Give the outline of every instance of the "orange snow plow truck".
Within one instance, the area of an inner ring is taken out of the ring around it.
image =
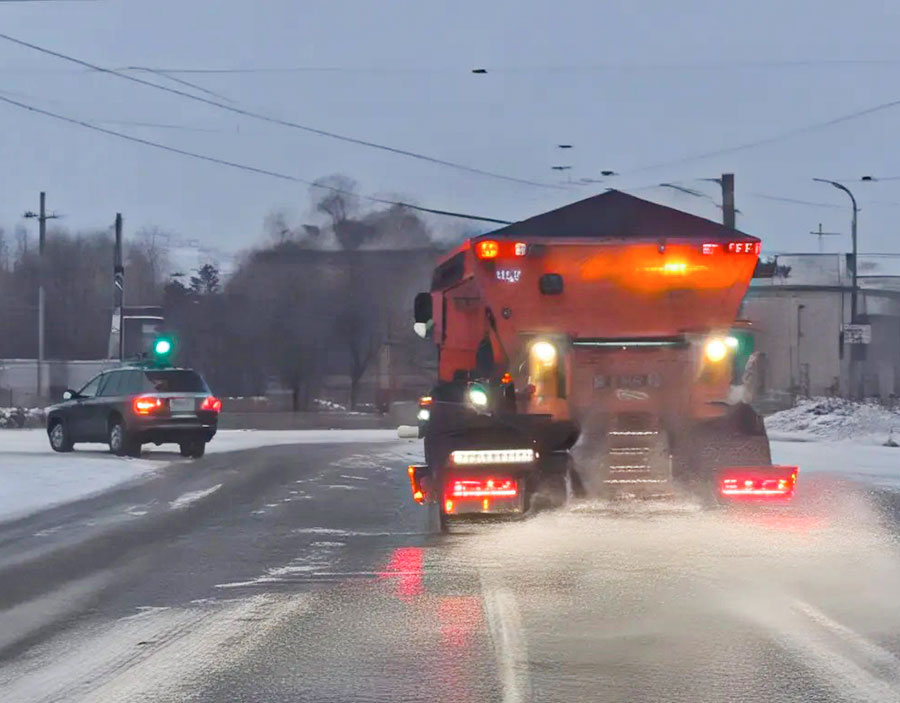
[[[657,497],[688,493],[709,500],[787,500],[793,496],[797,467],[773,466],[764,424],[734,381],[745,375],[753,345],[752,324],[735,320],[761,251],[758,239],[707,220],[616,191],[611,191],[470,239],[443,257],[434,270],[430,292],[418,294],[414,307],[416,332],[436,343],[439,354],[439,381],[419,403],[419,434],[424,437],[426,464],[408,468],[414,500],[439,509],[442,527],[463,516],[524,513],[538,505],[557,504],[574,494],[608,497]]]

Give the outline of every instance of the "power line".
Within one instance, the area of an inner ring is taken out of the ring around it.
[[[407,150],[380,144],[375,142],[340,134],[260,113],[248,110],[149,81],[114,70],[106,68],[0,33],[0,38],[54,57],[132,82],[193,100],[238,114],[267,122],[297,129],[337,140],[368,147],[467,172],[502,180],[539,187],[561,189],[561,186],[528,180],[496,173]]]
[[[829,203],[822,203],[791,198],[760,193],[750,193],[749,196],[769,200],[807,206],[834,209],[843,209],[841,206]]]
[[[501,224],[513,224],[510,221],[424,207],[404,202],[364,195],[274,171],[197,153],[144,139],[99,126],[95,124],[46,110],[0,95],[0,102],[4,102],[23,109],[95,131],[154,148],[192,158],[266,176],[299,183],[354,197],[360,197],[367,201],[406,208],[437,215]]]
[[[791,129],[781,133],[733,146],[708,151],[671,160],[644,166],[622,173],[628,175],[673,166],[681,165],[714,157],[737,152],[782,141],[790,138],[845,122],[853,120],[881,111],[900,106],[900,100],[895,100],[868,107],[824,121],[814,123]],[[900,180],[900,176],[891,178],[877,179],[878,180]]]
[[[198,67],[194,66],[154,67],[150,70],[175,74],[208,74],[225,75],[299,73],[342,73],[425,74],[448,73],[460,74],[474,72],[487,74],[504,73],[553,73],[631,71],[672,71],[753,69],[768,68],[776,69],[854,66],[891,66],[900,64],[900,58],[870,59],[810,59],[772,61],[740,61],[724,62],[717,60],[708,62],[657,64],[613,64],[501,66],[472,70],[468,67],[452,66],[402,66],[398,67],[382,66],[267,66]]]

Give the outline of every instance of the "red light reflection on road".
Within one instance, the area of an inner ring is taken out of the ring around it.
[[[465,647],[470,644],[472,637],[483,625],[484,621],[481,598],[473,596],[453,596],[441,598],[438,602],[437,611],[442,645],[450,649]]]
[[[390,559],[383,570],[376,573],[380,579],[391,578],[396,580],[396,595],[400,598],[406,599],[421,595],[424,591],[423,579],[424,573],[424,549],[420,547],[399,547],[392,551]]]

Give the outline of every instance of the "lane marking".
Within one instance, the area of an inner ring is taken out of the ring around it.
[[[223,484],[217,484],[211,488],[185,493],[169,503],[169,507],[174,510],[179,509],[183,509],[215,492],[221,488]]]
[[[521,617],[515,597],[511,590],[488,585],[482,575],[482,594],[485,613],[490,635],[494,648],[503,691],[503,703],[523,703],[531,700],[530,682],[527,667],[527,648],[522,626]]]
[[[851,647],[855,649],[873,663],[891,669],[896,677],[900,674],[900,660],[889,651],[868,639],[851,628],[835,620],[805,601],[795,600],[794,607],[812,620],[838,637]]]

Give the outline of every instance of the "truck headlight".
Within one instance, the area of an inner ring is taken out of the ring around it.
[[[478,385],[473,385],[468,390],[467,395],[469,402],[476,408],[483,408],[487,407],[489,398],[485,389]]]
[[[556,362],[557,354],[556,348],[552,343],[545,341],[538,341],[532,345],[531,352],[535,359],[542,364],[546,366],[551,366]]]
[[[709,361],[715,363],[721,362],[727,356],[729,348],[726,339],[717,337],[708,340],[705,344],[704,349],[704,356]]]

